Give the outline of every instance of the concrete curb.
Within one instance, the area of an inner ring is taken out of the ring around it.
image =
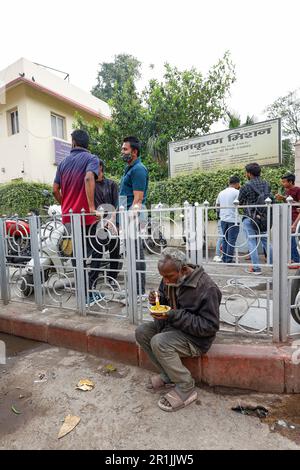
[[[59,312],[53,309],[47,309],[48,314],[32,309],[31,305],[21,304],[11,304],[1,308],[0,313],[0,331],[6,333],[47,343],[53,345],[68,348],[151,370],[156,370],[146,355],[136,343],[134,333],[135,327],[121,320],[105,320],[101,318],[80,317],[71,313]],[[300,364],[295,364],[291,357],[296,350],[287,344],[275,345],[271,343],[263,344],[238,344],[238,338],[233,338],[230,344],[222,340],[222,335],[219,335],[209,352],[200,357],[182,359],[198,383],[202,381],[211,386],[223,386],[272,393],[300,393]]]

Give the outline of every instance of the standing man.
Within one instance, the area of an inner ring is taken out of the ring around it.
[[[99,172],[95,187],[95,206],[98,212],[102,206],[105,211],[105,224],[106,234],[110,237],[105,240],[103,245],[108,249],[110,258],[110,269],[113,270],[108,272],[109,277],[116,280],[118,275],[118,271],[120,268],[120,262],[118,261],[120,258],[120,243],[118,235],[119,231],[119,224],[115,212],[118,208],[119,198],[119,191],[117,183],[111,179],[106,178],[104,175],[104,162],[99,159]],[[112,288],[116,284],[110,279]],[[115,235],[115,237],[110,238],[111,235]]]
[[[232,263],[233,261],[235,245],[239,232],[239,217],[233,203],[239,198],[240,179],[236,175],[229,178],[229,186],[224,190],[220,192],[215,203],[220,207],[220,215],[222,234],[223,234],[222,251],[223,255],[222,260],[225,263]]]
[[[275,196],[276,200],[280,202],[286,202],[287,197],[291,196],[295,202],[300,202],[300,187],[295,185],[295,175],[290,173],[291,174],[284,175],[281,179],[281,183],[285,190],[285,195],[277,194]],[[291,241],[291,263],[299,263],[300,261],[299,254],[297,248],[296,238],[292,236]],[[292,227],[291,225],[292,233],[296,231],[297,224],[300,218],[298,208],[300,206],[292,206]],[[295,267],[298,268],[298,266]]]
[[[137,207],[140,209],[145,208],[148,186],[148,169],[141,163],[140,156],[141,143],[135,136],[129,136],[124,138],[121,151],[123,161],[127,163],[120,185],[120,205],[123,205],[127,210],[134,209]],[[141,284],[139,281],[139,274],[137,274],[137,294],[144,296],[145,292],[145,274],[146,266],[144,260],[144,252],[141,238],[136,243],[136,253],[137,259],[142,260],[136,263],[137,271],[141,271]]]
[[[269,197],[273,201],[274,199],[268,182],[260,178],[261,170],[260,165],[256,163],[253,163],[246,165],[245,169],[248,182],[242,186],[239,192],[239,205],[256,205],[258,197],[262,196],[264,200]],[[245,216],[243,219],[243,224],[248,240],[248,248],[252,263],[249,269],[245,269],[248,274],[260,275],[262,271],[260,267],[258,251],[259,242],[261,242],[266,253],[267,253],[268,235],[265,231],[261,233],[257,225],[253,220],[256,208],[252,207],[253,208],[245,208],[244,211]],[[270,262],[272,265],[272,248],[270,243]],[[266,207],[262,209],[266,212]]]
[[[89,136],[86,131],[78,129],[72,132],[72,148],[70,154],[59,164],[53,185],[53,195],[62,207],[62,220],[63,224],[70,224],[70,219],[69,212],[72,208],[73,213],[80,214],[82,209],[86,211],[85,219],[86,233],[88,236],[86,241],[87,249],[87,257],[92,256],[91,268],[89,276],[89,290],[92,289],[92,276],[96,276],[94,271],[99,265],[99,261],[94,258],[99,258],[100,254],[94,251],[92,238],[96,235],[96,217],[95,202],[94,198],[95,194],[95,181],[98,176],[99,166],[99,159],[88,151],[89,140]],[[86,305],[90,306],[96,303],[100,298],[100,294],[87,292],[86,297]]]

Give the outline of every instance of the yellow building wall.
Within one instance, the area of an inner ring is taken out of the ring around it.
[[[13,179],[24,177],[24,170],[29,160],[29,145],[28,134],[26,130],[28,128],[27,101],[25,86],[19,86],[6,92],[6,104],[0,104],[0,183],[4,183]],[[19,134],[9,135],[8,119],[7,112],[16,107],[18,107],[20,130]]]
[[[20,85],[15,88],[7,92],[6,103],[6,110],[18,106],[19,114],[20,133],[13,136],[8,136],[7,127],[2,131],[1,120],[7,111],[0,113],[0,126],[1,130],[0,145],[0,184],[15,178],[23,177],[24,180],[40,182],[52,184],[56,171],[54,147],[54,137],[52,136],[51,117],[51,113],[57,114],[65,118],[65,140],[71,143],[71,133],[73,129],[74,116],[77,110],[75,107],[61,101],[57,98],[48,95],[32,88],[27,85]],[[96,119],[85,112],[79,111],[85,120],[91,121]],[[7,168],[6,172],[1,174],[1,167]],[[99,118],[99,127],[101,127],[101,121]],[[2,153],[4,156],[2,160]]]
[[[30,151],[29,156],[28,168],[30,168],[30,173],[26,175],[26,179],[52,184],[56,171],[54,148],[54,137],[52,136],[51,119],[51,113],[57,114],[65,118],[65,140],[71,143],[71,134],[73,127],[74,117],[77,109],[55,98],[42,93],[28,87],[26,91],[26,100],[28,119],[30,126],[28,134],[29,146]],[[95,119],[86,113],[80,112],[84,119],[91,121]],[[99,126],[101,125],[99,120]]]

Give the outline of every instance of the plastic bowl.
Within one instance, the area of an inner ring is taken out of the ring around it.
[[[165,307],[167,310],[161,313],[158,312],[154,309],[157,307],[153,306],[149,307],[149,310],[151,314],[154,318],[157,317],[166,317],[168,316],[168,312],[172,309],[171,308],[170,306],[161,305],[161,307]]]

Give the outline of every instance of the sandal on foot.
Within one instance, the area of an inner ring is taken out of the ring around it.
[[[197,391],[195,390],[192,391],[185,400],[183,400],[175,389],[169,392],[165,395],[161,397],[158,403],[159,408],[165,411],[169,412],[176,411],[187,406],[196,400],[197,400]]]
[[[146,390],[151,392],[154,393],[158,392],[159,391],[165,391],[175,386],[175,384],[171,383],[167,383],[163,381],[163,380],[159,374],[157,374],[149,378],[149,382],[146,386]]]

